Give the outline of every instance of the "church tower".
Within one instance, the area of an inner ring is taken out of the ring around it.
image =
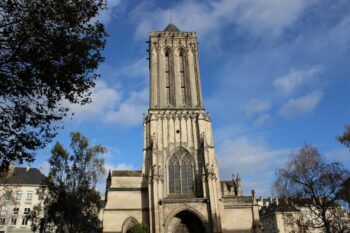
[[[164,224],[168,215],[177,209],[179,205],[186,203],[187,208],[193,210],[193,214],[206,220],[209,228],[216,232],[222,232],[219,222],[220,216],[217,191],[220,187],[217,165],[215,158],[210,119],[203,106],[198,60],[197,36],[195,32],[181,32],[175,25],[171,24],[160,32],[151,32],[149,42],[150,76],[150,103],[149,112],[144,122],[144,151],[143,174],[149,178],[148,183],[151,232],[157,233],[164,232]]]
[[[182,32],[174,24],[170,24],[162,31],[154,31],[150,33],[149,44],[150,100],[148,113],[144,120],[144,135],[143,162],[141,171],[112,171],[109,175],[106,190],[106,205],[103,215],[104,233],[120,232],[127,233],[134,224],[142,222],[146,223],[152,233],[226,233],[241,232],[246,233],[259,232],[259,220],[258,209],[254,193],[250,196],[243,196],[240,179],[238,175],[230,181],[220,181],[217,162],[215,157],[210,116],[205,111],[202,96],[198,59],[197,34],[193,32]]]

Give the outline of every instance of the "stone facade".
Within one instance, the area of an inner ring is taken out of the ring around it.
[[[307,202],[297,205],[284,199],[259,199],[258,202],[260,209],[260,219],[264,233],[300,233],[298,232],[307,233],[323,233],[324,231],[322,222],[316,209],[309,206]],[[332,232],[350,232],[350,218],[349,213],[345,211],[340,206],[336,206],[330,210],[334,211],[328,216],[333,216],[332,225],[336,227],[336,229],[332,229]]]
[[[262,200],[259,204],[262,203],[263,205],[260,210],[260,220],[263,228],[263,232],[268,233],[293,233],[302,232],[297,223],[300,218],[300,210],[296,208],[292,205],[288,203],[281,201],[275,200],[271,200],[266,202]]]
[[[204,110],[202,96],[198,60],[197,36],[195,32],[181,32],[175,25],[171,24],[163,31],[150,33],[149,47],[150,89],[150,104],[148,114],[144,119],[144,142],[142,171],[114,171],[110,173],[107,181],[106,202],[103,217],[104,232],[126,232],[134,223],[145,222],[150,228],[150,233],[167,233],[186,232],[197,233],[207,232],[242,233],[259,231],[259,219],[258,206],[253,192],[251,196],[243,196],[239,176],[229,181],[220,182],[218,165],[215,156],[210,115]]]
[[[27,215],[33,208],[36,205],[40,202],[38,198],[37,191],[42,181],[46,177],[36,168],[15,167],[11,166],[9,172],[0,176],[0,233],[6,233],[15,232],[20,233],[33,232],[31,229],[31,222],[28,220]]]

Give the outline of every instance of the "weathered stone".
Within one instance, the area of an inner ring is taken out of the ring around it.
[[[257,232],[259,220],[258,207],[253,197],[243,197],[239,176],[233,180],[220,183],[218,165],[215,157],[210,116],[204,110],[200,82],[197,46],[197,37],[195,32],[180,32],[175,25],[170,25],[163,31],[150,33],[149,47],[150,65],[150,103],[148,115],[144,117],[144,140],[142,172],[132,171],[113,171],[107,186],[107,202],[103,217],[104,227],[104,232],[121,232],[125,233],[132,224],[143,221],[149,225],[151,233],[175,233],[181,228],[186,228],[192,233],[213,232]]]

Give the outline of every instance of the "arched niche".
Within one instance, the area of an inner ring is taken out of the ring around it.
[[[165,222],[165,233],[208,233],[208,226],[207,222],[201,214],[195,210],[191,208],[187,207],[182,208],[172,212],[167,218]]]
[[[128,230],[133,226],[136,224],[138,224],[138,222],[134,217],[130,217],[126,219],[122,225],[122,233],[128,233]]]

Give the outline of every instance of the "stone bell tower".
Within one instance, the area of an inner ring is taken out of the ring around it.
[[[215,159],[210,117],[204,110],[202,98],[198,60],[197,36],[195,32],[181,32],[175,25],[171,24],[163,31],[150,33],[149,47],[150,71],[150,103],[149,112],[144,122],[144,158],[142,173],[148,177],[148,184],[151,233],[169,232],[177,221],[185,221],[180,216],[172,225],[171,220],[178,214],[182,214],[178,210],[179,206],[185,205],[189,215],[193,215],[193,219],[198,218],[198,222],[205,222],[202,229],[198,228],[195,232],[204,232],[205,229],[211,232],[221,232],[218,193],[220,186],[217,163]]]
[[[137,223],[144,222],[150,229],[151,233],[246,233],[259,232],[259,221],[258,208],[254,193],[250,196],[243,196],[239,175],[230,181],[220,181],[217,162],[215,157],[210,116],[205,111],[202,96],[198,60],[197,36],[195,32],[181,32],[174,24],[170,24],[162,31],[154,31],[150,33],[149,46],[150,94],[150,103],[148,114],[144,119],[144,141],[142,170],[113,171],[109,173],[106,189],[106,204],[103,214],[103,221],[104,233],[127,233]]]

